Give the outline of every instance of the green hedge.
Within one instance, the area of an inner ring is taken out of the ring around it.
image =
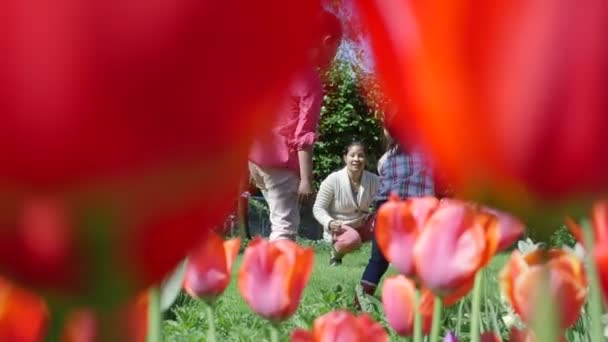
[[[325,95],[320,119],[318,141],[314,149],[314,171],[315,181],[317,185],[331,173],[343,167],[342,158],[344,147],[354,140],[363,142],[368,148],[368,170],[375,172],[377,160],[383,154],[382,137],[382,130],[378,118],[378,111],[372,108],[375,104],[368,105],[360,85],[361,74],[354,71],[347,62],[336,61],[332,66],[323,76]]]

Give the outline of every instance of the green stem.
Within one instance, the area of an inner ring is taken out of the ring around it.
[[[463,314],[463,308],[465,303],[464,299],[461,299],[460,302],[458,310],[456,328],[456,336],[460,336],[461,331],[461,327]]]
[[[414,342],[422,342],[423,340],[422,329],[422,318],[419,308],[420,310],[420,305],[421,297],[420,290],[416,289],[415,291],[414,306],[414,314],[415,312],[414,321]]]
[[[161,342],[161,321],[160,298],[160,292],[158,287],[154,287],[149,290],[148,318],[147,333],[147,342]]]
[[[277,325],[273,323],[270,327],[270,342],[279,342],[278,330],[278,326]]]
[[[54,298],[50,298],[46,301],[50,312],[50,324],[46,337],[46,341],[59,341],[65,327],[64,325],[66,316],[68,312],[68,309],[64,303]]]
[[[545,270],[541,283],[537,285],[537,301],[535,306],[535,310],[532,323],[532,329],[537,337],[537,341],[557,341],[560,333],[561,333],[557,316],[558,310],[553,301],[550,291],[544,290],[550,288],[549,270]]]
[[[205,310],[205,314],[208,325],[207,334],[207,342],[215,342],[217,341],[216,334],[216,330],[214,316],[214,312],[212,304],[205,302],[204,304]]]
[[[588,303],[591,321],[591,341],[603,341],[603,335],[602,322],[601,320],[603,311],[602,306],[602,298],[599,281],[597,268],[593,259],[593,255],[595,248],[595,240],[588,220],[584,220],[582,223],[586,248],[586,254],[589,285],[590,290]]]
[[[435,297],[434,304],[434,308],[432,322],[432,326],[430,338],[430,342],[437,342],[439,339],[439,332],[441,324],[442,301],[440,297]]]
[[[483,272],[479,271],[475,274],[474,286],[472,296],[472,314],[471,319],[470,342],[479,342],[480,338],[480,317],[481,309],[480,311],[481,301],[481,288],[483,277]]]

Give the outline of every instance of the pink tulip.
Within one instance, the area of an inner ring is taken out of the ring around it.
[[[188,257],[187,266],[183,287],[185,291],[193,297],[198,298],[213,298],[223,293],[230,281],[232,265],[238,253],[241,241],[240,238],[224,241],[218,234],[210,234],[207,238],[192,251]]]
[[[415,285],[413,281],[402,275],[399,275],[385,280],[382,291],[382,300],[385,314],[389,324],[400,336],[409,336],[413,333],[415,309]],[[423,290],[418,309],[420,310],[423,320],[422,331],[426,334],[430,333],[433,315],[434,297],[433,293],[428,290]]]
[[[476,273],[487,264],[500,248],[511,244],[523,231],[523,224],[513,217],[507,214],[485,208],[475,204],[456,200],[442,200],[440,205],[427,220],[417,240],[413,251],[416,274],[421,283],[435,293],[443,296],[446,305],[450,305],[466,294],[472,287],[474,279]]]
[[[417,239],[424,226],[425,222],[438,205],[439,201],[433,197],[413,198],[406,200],[401,200],[395,195],[391,195],[390,200],[378,209],[375,231],[376,238],[379,246],[385,256],[400,273],[406,276],[413,276],[415,272],[412,252]]]
[[[503,293],[507,298],[515,311],[524,322],[532,323],[538,308],[537,301],[539,291],[547,291],[558,309],[560,328],[564,331],[578,320],[583,306],[587,298],[588,284],[584,265],[582,260],[574,254],[560,249],[552,249],[547,251],[539,250],[523,255],[517,251],[513,252],[509,261],[504,267],[499,276],[499,282]],[[548,276],[548,285],[542,288],[544,276]]]
[[[600,284],[603,292],[604,301],[608,301],[608,200],[594,202],[590,216],[595,239],[595,246],[592,257],[597,267]],[[569,217],[566,222],[570,230],[578,241],[584,244],[585,242],[583,236],[582,228],[574,221]]]
[[[67,316],[65,325],[61,339],[62,342],[94,342],[98,340],[99,330],[99,325],[98,318],[93,310],[80,309],[71,313]]]
[[[281,240],[274,242],[269,242],[258,237],[251,242],[245,252],[242,265],[238,275],[238,288],[240,293],[252,310],[262,317],[274,321],[281,321],[291,316],[297,308],[302,293],[311,275],[314,258],[314,251],[309,248],[302,248],[292,241],[288,240]]]
[[[366,313],[357,317],[347,311],[333,311],[316,319],[313,325],[313,330],[309,331],[298,329],[294,330],[291,337],[291,342],[388,342],[388,336],[383,327],[372,319]]]

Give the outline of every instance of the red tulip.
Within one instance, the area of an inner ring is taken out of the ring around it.
[[[258,237],[252,241],[246,249],[241,267],[238,274],[238,288],[241,295],[253,311],[264,318],[274,321],[281,321],[291,316],[297,308],[303,291],[310,277],[313,265],[314,253],[312,249],[299,247],[295,242],[288,240],[281,240],[274,242],[269,242]]]
[[[559,314],[559,322],[561,327],[565,329],[574,324],[579,317],[581,309],[585,302],[587,294],[587,281],[583,263],[576,255],[560,249],[553,249],[548,251],[538,250],[523,256],[519,251],[514,251],[510,259],[501,272],[499,277],[501,288],[516,312],[524,322],[530,322],[534,317],[538,292],[548,290],[553,301],[557,306]],[[541,288],[543,277],[548,273],[549,279],[549,289]]]
[[[357,317],[347,311],[333,311],[315,319],[311,333],[305,330],[299,329],[294,330],[291,337],[291,342],[388,342],[388,335],[382,326],[376,322],[366,314],[361,315]]]
[[[401,336],[411,336],[414,329],[415,301],[415,294],[416,286],[414,282],[402,275],[399,275],[385,280],[382,291],[382,299],[385,315],[390,326]],[[423,290],[418,308],[422,317],[422,331],[426,334],[430,334],[433,316],[434,296],[432,292],[428,290]]]
[[[219,236],[215,234],[210,234],[199,246],[190,253],[188,257],[185,277],[183,286],[185,291],[193,297],[198,298],[207,298],[211,299],[223,293],[230,281],[232,265],[238,253],[241,241],[240,238],[225,241]]]
[[[49,318],[48,310],[43,300],[37,296],[23,289],[18,287],[4,279],[0,277],[0,341],[23,342],[33,342],[42,341],[44,337]]]
[[[315,22],[319,7],[315,1],[262,0],[253,2],[229,0],[223,1],[125,0],[109,2],[60,0],[50,3],[40,0],[8,0],[1,3],[0,40],[0,109],[3,119],[0,128],[0,208],[0,272],[43,289],[58,289],[91,301],[91,306],[116,304],[122,299],[114,292],[115,303],[107,303],[108,296],[98,295],[108,288],[96,285],[109,282],[124,284],[123,299],[163,278],[184,256],[205,229],[221,221],[236,198],[238,180],[245,168],[249,144],[253,136],[266,130],[274,107],[293,72],[305,64],[308,49],[316,44],[321,30]]]
[[[514,0],[497,3],[469,0],[431,2],[414,0],[359,0],[364,26],[369,33],[381,82],[385,92],[403,108],[391,123],[402,138],[417,133],[432,151],[440,169],[446,171],[455,185],[473,195],[480,195],[479,190],[494,190],[500,195],[517,194],[528,200],[515,203],[525,207],[531,199],[555,200],[608,190],[608,155],[605,151],[605,133],[608,129],[608,100],[604,90],[608,80],[608,46],[604,38],[608,33],[608,13],[603,0],[578,2]]]

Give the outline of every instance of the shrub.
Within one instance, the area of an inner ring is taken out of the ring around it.
[[[368,147],[368,169],[375,172],[377,160],[383,152],[382,141],[382,130],[378,119],[379,113],[375,104],[368,105],[358,81],[360,78],[347,62],[337,60],[323,76],[325,95],[320,120],[318,141],[314,149],[314,171],[315,181],[317,185],[332,172],[341,168],[343,164],[342,157],[344,147],[354,140],[363,142]]]

